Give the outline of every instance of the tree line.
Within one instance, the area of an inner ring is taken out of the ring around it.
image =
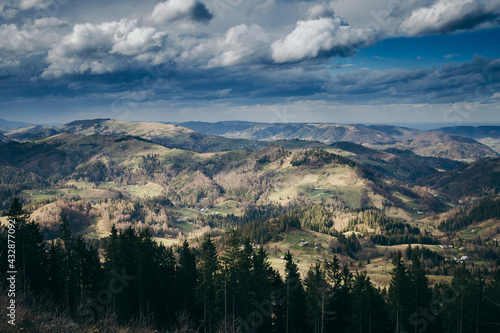
[[[99,329],[106,318],[112,317],[117,325],[128,326],[132,321],[163,331],[174,331],[182,324],[185,332],[411,332],[497,332],[500,322],[497,314],[500,301],[500,271],[495,272],[493,279],[487,281],[479,271],[471,271],[462,266],[456,269],[452,281],[430,286],[419,252],[406,253],[412,260],[405,262],[401,252],[394,256],[389,288],[376,287],[365,272],[352,271],[335,257],[317,263],[301,276],[296,262],[289,251],[284,257],[285,267],[282,273],[273,268],[263,247],[253,245],[245,234],[235,230],[227,232],[224,242],[218,246],[215,237],[206,235],[196,247],[190,247],[186,240],[178,247],[166,247],[154,241],[148,231],[137,232],[131,228],[119,231],[113,227],[105,249],[101,253],[79,236],[72,233],[66,220],[62,222],[57,240],[49,242],[45,241],[39,228],[23,210],[19,201],[15,199],[8,212],[9,219],[16,219],[16,265],[18,269],[18,290],[26,296],[26,302],[36,302],[42,297],[51,299],[60,313],[72,318],[78,327],[91,327]],[[6,248],[6,229],[2,228],[0,240],[2,254]],[[2,276],[7,270],[3,253],[0,265]],[[291,224],[294,217],[285,215],[283,224]],[[19,325],[29,325],[20,320]]]

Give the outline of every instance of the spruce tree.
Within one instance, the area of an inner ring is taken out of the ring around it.
[[[306,318],[306,301],[305,294],[298,269],[297,265],[293,260],[291,253],[287,252],[285,255],[286,266],[285,264],[285,286],[286,290],[285,299],[286,300],[285,307],[285,332],[294,333],[305,332],[307,331]]]
[[[48,287],[53,299],[60,305],[64,301],[65,291],[65,269],[64,252],[58,242],[54,241],[53,240],[48,252]]]
[[[415,253],[412,258],[412,262],[409,267],[408,272],[410,283],[410,297],[413,302],[412,307],[412,313],[410,316],[410,325],[414,327],[413,331],[417,331],[420,314],[419,316],[419,309],[429,307],[430,303],[432,299],[432,291],[429,287],[429,282],[424,268],[417,253]]]
[[[388,293],[388,300],[391,318],[396,333],[407,331],[409,331],[409,320],[412,310],[411,302],[412,296],[410,292],[410,282],[405,264],[402,260],[402,255],[399,251],[393,258],[393,265],[395,266],[391,274],[392,276]]]
[[[283,296],[282,291],[282,283],[278,283],[278,288],[276,289],[273,285],[275,281],[276,275],[278,275],[277,279],[280,280],[279,275],[271,266],[268,260],[268,255],[264,249],[260,246],[255,252],[252,259],[252,270],[250,278],[250,283],[252,311],[260,313],[263,318],[263,322],[259,325],[256,324],[256,318],[252,317],[245,317],[248,324],[255,328],[255,332],[271,332],[273,328],[272,318],[276,316],[276,312],[281,303],[278,296]],[[277,290],[278,292],[272,292]]]
[[[325,308],[327,296],[327,284],[324,271],[318,262],[314,267],[311,266],[304,281],[304,285],[306,286],[306,298],[307,314],[310,332],[321,333],[325,331]]]
[[[184,240],[179,252],[179,256],[178,263],[176,267],[176,271],[175,280],[176,278],[175,287],[178,304],[181,309],[190,313],[194,314],[195,310],[195,288],[197,279],[196,258],[193,252],[189,247],[188,241]]]
[[[204,331],[209,333],[213,331],[217,320],[216,316],[217,312],[216,291],[217,286],[216,283],[220,269],[220,265],[215,244],[209,235],[201,242],[200,253],[200,257],[198,265],[198,282],[196,290],[197,298],[197,302],[201,305],[203,314],[202,320]]]
[[[193,310],[188,312],[189,307],[194,308],[195,304],[187,304],[187,307],[183,307],[177,296],[177,286],[176,261],[173,253],[172,248],[166,248],[162,245],[157,248],[158,254],[158,270],[157,282],[151,287],[156,288],[155,292],[156,302],[156,310],[157,322],[161,325],[165,326],[166,324],[175,320],[175,315],[183,315],[188,313],[194,316],[200,315]],[[194,295],[195,283],[189,285],[189,280],[185,280]],[[194,299],[191,301],[194,303]]]

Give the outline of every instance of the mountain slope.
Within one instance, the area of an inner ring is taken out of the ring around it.
[[[154,197],[164,195],[171,201],[190,207],[211,207],[232,205],[239,201],[242,206],[273,203],[285,205],[296,200],[346,206],[356,210],[364,206],[391,207],[393,213],[408,216],[403,210],[424,204],[420,194],[401,184],[396,186],[377,176],[350,159],[324,150],[312,149],[289,151],[280,146],[271,146],[255,151],[237,151],[203,154],[181,149],[170,149],[138,137],[96,134],[84,136],[78,134],[63,133],[50,137],[24,143],[12,142],[0,145],[2,156],[0,163],[13,166],[41,176],[54,186],[51,193],[65,197],[76,195],[83,198],[109,198],[121,193],[121,197]],[[95,131],[95,124],[88,125],[70,124],[74,132]],[[390,153],[380,152],[381,156],[389,161],[396,157]],[[356,146],[366,154],[378,152],[362,146]],[[427,203],[419,210],[427,211]],[[79,189],[66,190],[76,185]]]
[[[471,161],[487,157],[495,157],[499,155],[486,146],[470,138],[436,132],[424,132],[420,130],[403,127],[383,125],[342,125],[327,123],[259,123],[234,121],[212,123],[202,122],[188,122],[178,124],[204,134],[219,135],[226,137],[268,141],[272,140],[289,139],[312,140],[321,142],[325,144],[330,144],[342,141],[368,145],[378,148],[386,146],[398,148],[404,150],[409,150],[418,155],[450,159],[460,161]]]
[[[6,132],[5,135],[10,138],[15,140],[24,141],[39,137],[46,137],[62,133],[68,133],[82,135],[100,134],[105,135],[120,135],[137,136],[163,145],[170,148],[175,148],[193,150],[202,152],[215,151],[225,151],[235,149],[256,149],[267,146],[267,144],[241,139],[230,139],[222,137],[204,135],[182,127],[170,124],[143,122],[129,122],[107,119],[95,119],[93,120],[86,120],[76,121],[63,125],[55,127],[37,126],[31,126]]]
[[[474,140],[475,139],[439,132],[425,132],[413,138],[397,144],[396,147],[399,147],[410,150],[416,154],[423,156],[428,156],[444,158],[460,161],[472,161],[490,157],[497,157],[500,155],[487,146]]]
[[[487,196],[497,196],[500,192],[500,158],[479,160],[471,164],[465,164],[454,170],[436,174],[420,180],[418,184],[432,188],[455,200],[473,200]]]
[[[227,121],[223,122],[212,123],[198,122],[190,122],[180,123],[179,125],[196,131],[204,134],[217,135],[234,138],[242,138],[254,140],[266,140],[299,139],[313,141],[317,141],[328,144],[340,141],[346,141],[358,143],[393,143],[397,140],[383,132],[360,125],[343,125],[324,123],[260,123],[236,121]]]
[[[446,127],[437,129],[435,130],[450,134],[454,134],[469,137],[474,139],[481,143],[486,145],[494,150],[500,154],[500,126],[456,126],[452,127]]]
[[[433,130],[433,131],[437,131],[449,134],[454,134],[472,138],[477,139],[487,138],[491,138],[500,139],[500,126],[454,126],[452,127],[444,127]]]
[[[407,140],[419,135],[424,132],[423,131],[416,129],[405,127],[386,125],[368,125],[367,128],[375,130],[389,135],[393,138],[398,141]]]
[[[414,183],[421,178],[443,171],[450,171],[461,165],[461,162],[443,158],[428,156],[420,156],[409,150],[393,148],[382,150],[373,149],[368,147],[353,143],[347,142],[338,142],[328,146],[335,149],[333,151],[347,156],[357,162],[376,173],[380,174],[406,182]]]

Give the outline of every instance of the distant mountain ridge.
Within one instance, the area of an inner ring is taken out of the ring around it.
[[[19,127],[23,126],[27,126],[30,124],[26,123],[17,121],[9,121],[4,119],[0,119],[0,128],[5,129],[10,129]]]
[[[454,134],[468,137],[476,139],[491,138],[500,139],[500,126],[455,126],[451,127],[444,127],[433,130],[433,131],[437,131],[449,134]]]
[[[468,162],[488,157],[498,157],[499,154],[484,144],[467,137],[439,132],[426,132],[416,129],[386,125],[344,125],[328,123],[264,123],[237,121],[229,121],[213,123],[200,122],[170,123],[148,122],[130,122],[108,119],[94,119],[90,120],[77,120],[61,126],[27,126],[6,131],[5,135],[6,139],[23,141],[65,133],[84,135],[100,134],[105,135],[119,135],[139,137],[168,147],[205,152],[236,150],[253,150],[265,147],[275,143],[290,149],[311,147],[324,148],[339,142],[349,142],[372,147],[381,150],[395,148],[403,151],[408,150],[418,155],[429,157],[436,157]]]
[[[483,144],[488,146],[500,154],[500,126],[454,126],[452,127],[444,127],[436,129],[435,131],[439,131],[445,133],[459,135],[469,137],[474,139]]]
[[[241,138],[253,140],[257,140],[270,141],[288,139],[298,139],[312,141],[318,141],[327,144],[342,141],[347,141],[357,143],[394,143],[398,140],[386,133],[370,127],[361,125],[343,125],[327,123],[265,123],[234,121],[224,121],[215,123],[197,122],[189,122],[179,123],[178,125],[204,134],[217,135],[233,138]]]
[[[470,161],[488,157],[497,157],[499,154],[486,145],[471,138],[454,134],[450,134],[433,131],[427,132],[412,128],[387,125],[345,125],[326,123],[262,123],[238,121],[226,121],[217,123],[197,122],[191,122],[179,123],[179,125],[204,134],[217,135],[232,138],[243,138],[253,140],[262,140],[266,141],[288,139],[312,140],[321,142],[329,145],[341,141],[374,146],[379,149],[394,148],[411,151],[418,155],[445,158],[461,161]]]

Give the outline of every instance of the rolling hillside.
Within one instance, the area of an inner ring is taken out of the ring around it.
[[[399,143],[398,146],[400,146],[404,149],[408,149],[421,156],[428,156],[444,158],[461,161],[473,161],[488,157],[497,157],[500,155],[487,146],[476,141],[476,140],[462,136],[431,131],[432,132],[425,132],[409,140]]]
[[[500,158],[486,159],[475,162],[471,164],[465,164],[451,171],[436,174],[419,180],[417,184],[430,187],[442,193],[453,200],[472,201],[485,196],[496,197],[500,192]]]
[[[499,154],[487,146],[472,139],[456,135],[452,135],[436,132],[424,132],[420,130],[403,127],[383,125],[344,125],[323,123],[319,124],[297,123],[258,123],[234,121],[212,123],[202,122],[192,122],[180,123],[179,125],[205,134],[216,135],[227,137],[269,141],[273,140],[286,139],[314,140],[327,144],[331,144],[342,141],[366,145],[377,148],[396,147],[403,150],[409,150],[418,155],[425,156],[450,159],[460,161],[471,161],[487,157],[495,157]]]
[[[459,135],[472,138],[488,146],[494,150],[498,153],[500,153],[500,126],[455,126],[453,127],[445,127],[436,129],[435,131],[439,131],[445,133]]]
[[[280,146],[271,146],[255,151],[234,151],[214,153],[198,153],[188,150],[168,148],[139,137],[123,136],[114,131],[113,135],[92,134],[87,136],[65,133],[24,143],[13,142],[1,144],[3,170],[19,170],[22,179],[13,191],[3,193],[2,202],[6,204],[13,195],[20,195],[37,211],[36,215],[56,222],[61,211],[69,211],[64,209],[46,208],[57,213],[43,213],[39,210],[49,203],[60,200],[92,201],[117,200],[113,205],[126,205],[126,201],[157,200],[167,200],[176,204],[164,213],[168,218],[151,224],[167,231],[170,235],[191,232],[192,226],[185,230],[182,223],[176,226],[175,221],[194,221],[199,218],[213,213],[228,214],[240,214],[249,207],[269,204],[286,206],[300,202],[304,204],[322,204],[343,209],[361,209],[372,206],[386,211],[388,215],[410,220],[415,217],[422,216],[440,205],[430,193],[402,184],[394,184],[391,179],[378,176],[355,160],[367,159],[361,155],[355,155],[348,149],[363,152],[366,156],[379,154],[379,162],[387,167],[392,159],[406,159],[386,152],[377,152],[365,147],[352,144],[342,145],[330,150],[306,149],[288,150]],[[126,221],[125,214],[105,213],[95,208],[92,214],[96,218],[88,232],[93,236],[108,232],[111,220],[120,223]],[[74,132],[91,134],[96,131],[94,124],[90,129],[81,124],[72,124]],[[156,213],[147,213],[154,222],[159,218]],[[340,225],[347,225],[346,217],[339,220]],[[0,179],[6,187],[9,183],[4,180]]]
[[[271,145],[275,142],[289,149],[308,148],[308,147],[325,148],[336,142],[349,142],[367,145],[378,149],[397,148],[401,150],[409,150],[419,156],[443,158],[459,161],[472,161],[487,157],[495,157],[499,154],[484,145],[470,138],[438,132],[427,132],[403,127],[376,125],[367,126],[361,125],[313,124],[275,124],[240,122],[223,122],[215,123],[189,122],[176,125],[172,124],[149,122],[128,122],[106,119],[76,121],[56,127],[36,126],[27,126],[6,131],[5,136],[9,139],[23,141],[51,136],[61,133],[68,133],[82,135],[100,134],[105,135],[124,135],[140,137],[162,145],[166,147],[205,152],[228,151],[236,149],[255,150]]]
[[[254,140],[261,140],[270,141],[286,139],[298,139],[312,141],[317,141],[328,144],[340,141],[346,141],[358,143],[393,143],[397,141],[394,138],[384,132],[358,125],[319,124],[291,123],[258,123],[234,121],[216,122],[215,123],[191,122],[180,123],[179,125],[204,134],[217,135],[234,138],[242,138]]]

